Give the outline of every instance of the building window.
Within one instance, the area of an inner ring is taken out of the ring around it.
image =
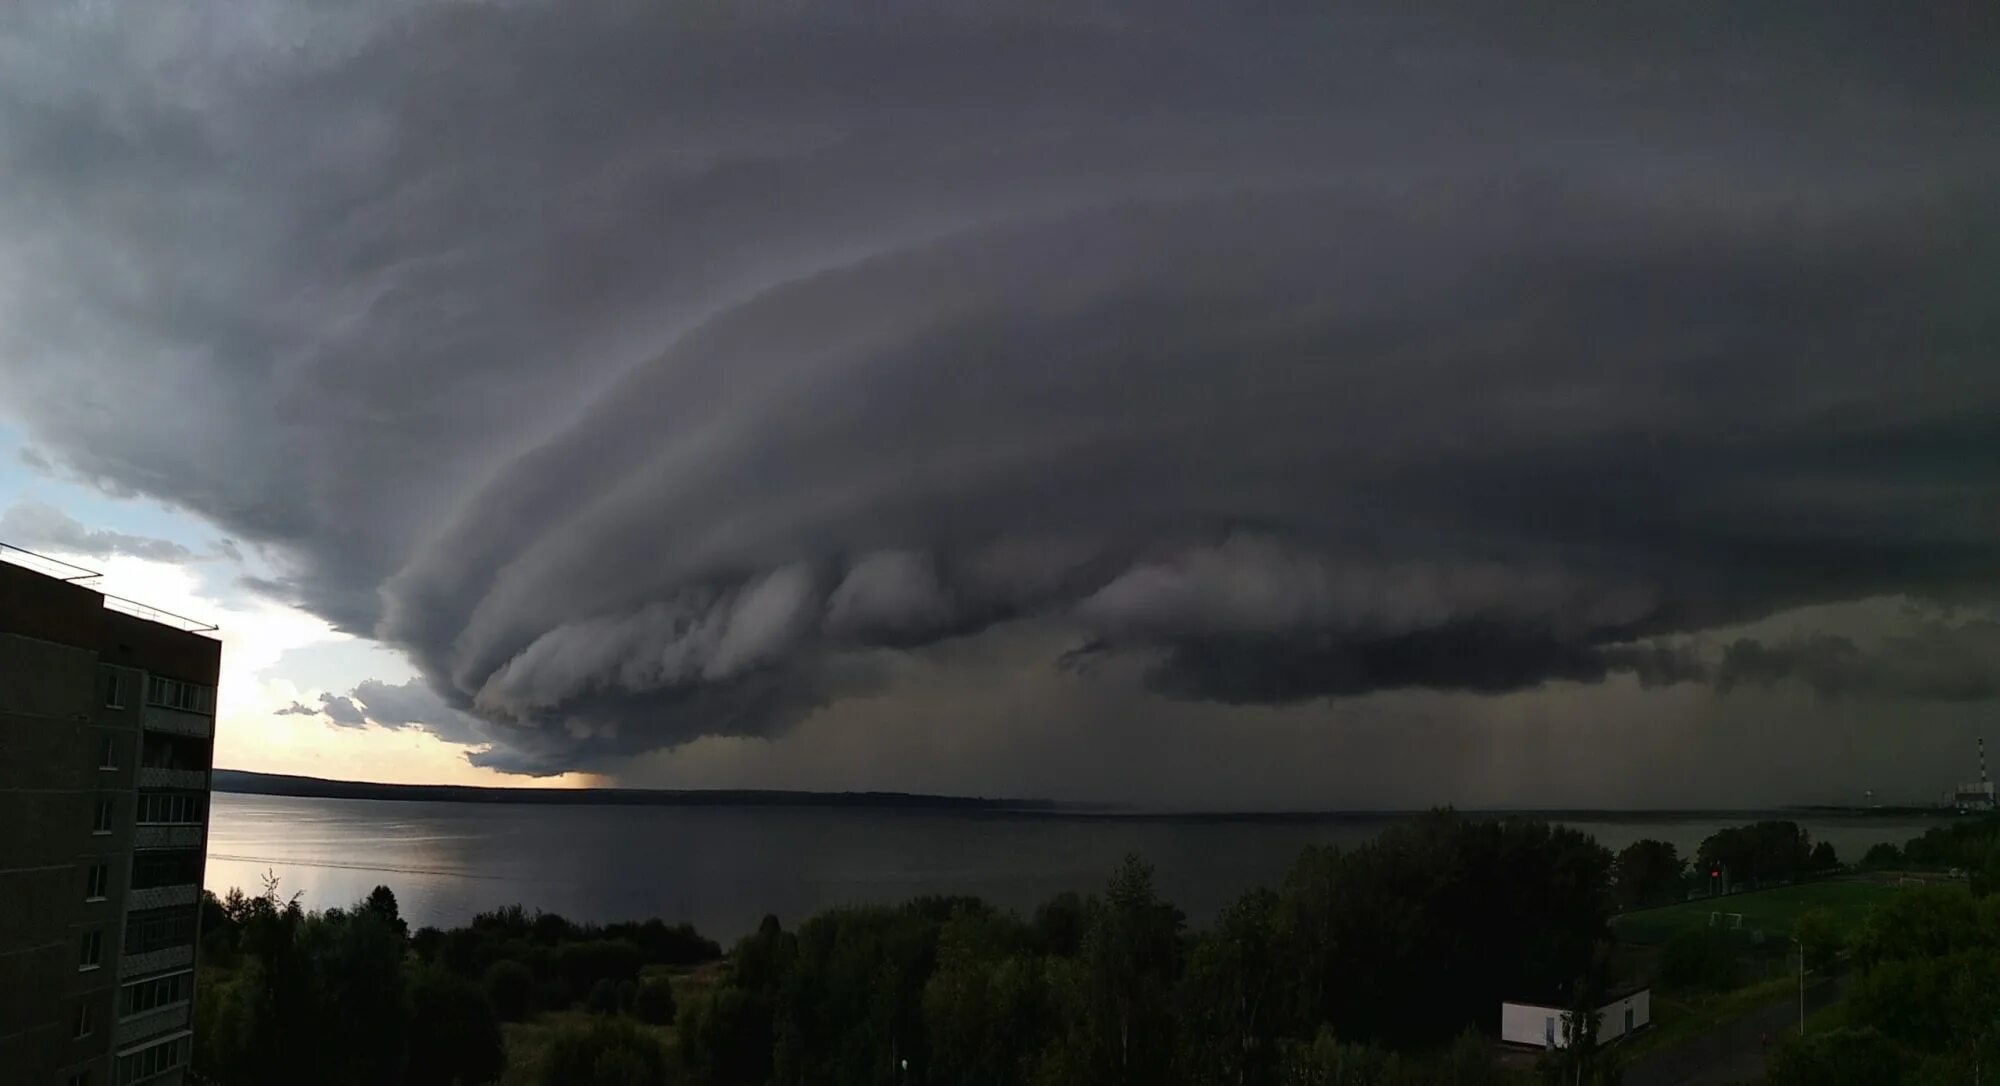
[[[92,1025],[91,1008],[89,1002],[80,1002],[76,1009],[73,1037],[80,1039],[89,1036],[92,1031]]]
[[[146,695],[148,704],[192,712],[209,713],[213,711],[214,688],[158,676],[150,676]]]
[[[95,969],[101,965],[101,931],[93,930],[84,934],[81,939],[79,963],[79,971]]]
[[[195,977],[191,970],[129,983],[120,990],[119,1017],[127,1018],[162,1007],[188,1001],[192,995]]]
[[[202,854],[198,851],[137,852],[133,859],[130,889],[139,890],[192,884],[199,881]]]
[[[184,1036],[117,1058],[116,1078],[119,1083],[132,1083],[179,1068],[187,1062],[191,1044],[191,1038]]]
[[[93,865],[87,870],[86,900],[93,901],[103,900],[107,896],[108,886],[108,864],[98,863]]]
[[[123,953],[127,955],[141,954],[168,948],[191,945],[194,941],[196,914],[193,909],[183,906],[136,912],[128,915],[126,926]]]
[[[105,677],[105,704],[106,708],[121,709],[125,707],[124,698],[124,677],[117,673],[108,673]]]
[[[141,824],[199,824],[202,819],[204,797],[199,793],[177,792],[146,792],[138,796],[137,821]]]
[[[66,1080],[67,1086],[90,1086],[91,1078],[89,1070],[70,1073]]]
[[[211,758],[211,745],[206,741],[148,732],[143,738],[137,764],[143,768],[158,768],[204,770],[208,768]]]
[[[108,834],[111,830],[113,807],[113,801],[108,799],[100,799],[95,802],[93,822],[93,834]]]
[[[114,770],[118,768],[117,756],[118,748],[115,736],[106,735],[101,741],[98,768],[102,770]]]

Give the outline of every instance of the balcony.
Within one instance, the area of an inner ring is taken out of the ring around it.
[[[142,723],[144,728],[165,733],[205,739],[212,736],[214,723],[213,716],[209,714],[191,712],[154,705],[146,705],[143,710]]]
[[[134,849],[201,848],[203,827],[199,825],[175,824],[141,824],[135,827],[133,843]]]
[[[194,958],[194,946],[190,943],[136,954],[126,955],[120,959],[120,977],[130,977],[192,965]]]
[[[120,1021],[116,1024],[114,1044],[122,1047],[176,1029],[186,1027],[189,1023],[191,1003],[184,1001],[148,1011]]]
[[[141,766],[137,772],[137,787],[144,788],[202,790],[207,787],[206,773],[198,769],[184,769]]]
[[[191,884],[132,890],[128,892],[127,909],[131,911],[192,904],[199,898],[199,888]]]

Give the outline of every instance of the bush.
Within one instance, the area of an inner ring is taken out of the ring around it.
[[[598,981],[609,979],[615,986],[618,981],[636,979],[642,966],[641,956],[637,947],[628,941],[595,939],[579,942],[564,943],[556,947],[550,959],[550,968],[573,994],[589,992]]]
[[[670,983],[663,979],[645,981],[639,985],[632,1006],[633,1013],[642,1021],[650,1024],[665,1025],[673,1022],[676,1014],[676,1006]]]
[[[530,994],[534,986],[534,976],[527,966],[515,960],[502,960],[494,963],[485,972],[482,983],[486,996],[496,1015],[502,1021],[523,1021],[533,1010]]]
[[[618,984],[608,978],[597,980],[591,988],[585,1001],[585,1008],[592,1013],[601,1014],[612,1014],[618,1011]]]
[[[413,973],[410,989],[412,1016],[405,1081],[412,1086],[457,1082],[463,1086],[476,1086],[496,1080],[504,1068],[504,1049],[499,1023],[487,998],[478,986],[437,966],[419,966]]]
[[[664,1086],[668,1081],[667,1065],[663,1048],[642,1029],[622,1019],[603,1019],[584,1026],[568,1026],[558,1031],[551,1039],[534,1082],[539,1086]]]

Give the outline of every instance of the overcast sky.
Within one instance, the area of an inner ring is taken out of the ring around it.
[[[1228,807],[1702,805],[1929,797],[1969,770],[1971,739],[2000,719],[2000,126],[1999,21],[1989,6],[998,3],[241,3],[226,6],[16,4],[0,31],[0,539],[106,568],[108,590],[206,611],[228,635],[221,764],[374,779],[913,789]]]

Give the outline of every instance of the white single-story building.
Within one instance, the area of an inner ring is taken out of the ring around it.
[[[1501,1007],[1501,1041],[1508,1043],[1544,1048],[1557,1048],[1565,1045],[1563,1022],[1565,1008],[1537,1002],[1507,1001]],[[1602,1005],[1597,1040],[1600,1046],[1650,1024],[1650,989],[1633,986],[1608,990]]]

